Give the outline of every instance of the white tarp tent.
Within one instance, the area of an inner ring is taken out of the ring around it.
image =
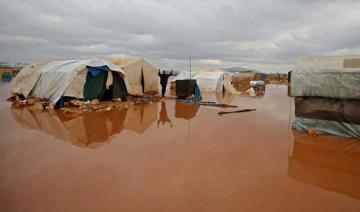
[[[92,59],[90,60],[77,60],[55,61],[48,61],[27,66],[22,69],[15,79],[14,88],[13,86],[12,94],[20,94],[26,97],[30,96],[39,98],[48,99],[52,103],[56,103],[67,91],[70,97],[72,93],[76,93],[74,90],[75,87],[83,87],[83,84],[79,86],[79,81],[74,82],[77,85],[72,86],[74,81],[79,73],[84,73],[84,69],[88,67],[98,67],[107,66],[111,71],[118,72],[123,78],[124,72],[120,68],[104,60]],[[76,92],[81,94],[74,94],[73,97],[80,97],[76,95],[82,95],[82,92]],[[80,82],[85,83],[86,79]],[[124,80],[126,85],[127,85],[126,79]]]
[[[141,95],[145,92],[159,92],[159,83],[158,70],[151,64],[143,58],[122,58],[116,59],[110,59],[109,62],[113,63],[124,71],[127,80],[128,80],[129,84],[128,93],[134,95]]]
[[[202,72],[197,72],[197,73],[194,77],[199,87],[201,92],[223,92],[227,93],[236,94],[237,92],[236,90],[231,83],[231,74],[226,72],[216,72],[214,71],[210,72],[204,71],[200,71]]]
[[[231,78],[232,74],[221,70],[217,71],[206,71],[192,72],[191,75],[191,79],[192,79],[196,80],[197,84],[198,85],[201,92],[223,92],[227,93],[234,94],[238,93],[234,87],[231,82]],[[181,80],[190,79],[190,73],[191,72],[183,71],[172,80],[173,83],[177,80]]]
[[[190,77],[190,72],[186,71],[183,71],[179,73],[176,77],[171,80],[171,82],[175,82],[176,80],[180,80],[193,79],[194,75],[195,76],[197,72],[192,72]]]
[[[291,74],[291,96],[312,96],[347,99],[360,99],[360,56],[329,56],[327,57],[308,57],[300,58],[297,63],[294,70]]]

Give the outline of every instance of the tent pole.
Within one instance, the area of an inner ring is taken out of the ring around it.
[[[191,56],[189,57],[190,71],[190,81],[191,79]]]

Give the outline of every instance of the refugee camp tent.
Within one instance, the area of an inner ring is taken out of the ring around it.
[[[233,86],[231,82],[231,74],[229,73],[217,71],[208,72],[204,71],[200,71],[202,72],[197,72],[194,78],[196,80],[201,92],[221,92],[230,93],[234,94],[238,92],[236,90]]]
[[[128,84],[124,76],[124,72],[118,67],[103,60],[91,59],[93,60],[77,60],[55,61],[47,61],[26,66],[20,72],[15,79],[14,88],[13,86],[12,94],[17,95],[22,95],[25,97],[35,97],[43,99],[47,99],[54,104],[64,96],[88,100],[95,99],[102,99],[106,96],[106,92],[110,93],[111,98],[122,98],[126,97]]]
[[[327,57],[308,57],[300,58],[291,74],[291,96],[312,96],[347,99],[360,99],[360,56],[331,56]]]
[[[128,79],[129,85],[128,92],[132,95],[141,95],[148,92],[154,92],[159,93],[159,83],[158,70],[151,64],[143,58],[122,58],[120,59],[110,59],[109,62],[113,63],[124,71],[127,81]]]
[[[196,82],[199,87],[201,92],[222,92],[236,94],[237,92],[233,85],[232,84],[231,78],[231,74],[223,71],[221,70],[214,70],[210,71],[205,71],[195,72],[191,73],[191,77],[189,72],[185,72],[187,71],[182,72],[171,81],[174,82],[178,80],[182,80],[191,79],[189,78],[196,80]]]
[[[191,73],[187,71],[183,71],[181,72],[172,79],[171,82],[175,82],[177,80],[186,80],[191,79],[195,76],[197,72],[193,72],[190,74]]]
[[[290,94],[295,97],[295,114],[296,118],[293,124],[293,128],[303,132],[314,131],[318,134],[328,134],[347,137],[360,137],[360,131],[359,116],[357,112],[360,100],[360,56],[329,56],[327,57],[308,57],[300,58],[297,63],[294,70],[290,73]]]

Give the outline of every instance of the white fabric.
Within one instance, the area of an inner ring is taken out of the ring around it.
[[[129,86],[128,93],[132,95],[142,95],[143,91],[141,81],[143,75],[144,79],[144,92],[159,92],[159,83],[158,70],[151,64],[143,58],[123,58],[121,59],[114,59],[108,60],[112,63],[123,70]]]
[[[212,72],[202,71],[196,73],[193,79],[195,79],[199,88],[201,92],[221,92],[226,91],[224,92],[234,94],[238,93],[231,83],[231,74],[226,72]]]
[[[32,76],[30,71],[25,71],[20,82],[17,82],[12,92],[18,94],[22,93],[26,94],[30,90],[33,97],[48,99],[50,102],[55,103],[61,98],[76,76],[80,72],[88,66],[93,67],[107,66],[111,70],[119,73],[124,77],[124,73],[121,69],[114,65],[109,63],[104,60],[93,59],[91,60],[79,60],[57,61],[53,61],[40,68],[35,72],[36,76]],[[26,81],[27,78],[31,79],[31,83],[28,83],[25,87],[20,84],[21,81]],[[35,77],[38,78],[36,84],[32,82],[35,81]],[[126,86],[128,86],[128,82],[124,79]],[[22,72],[21,70],[19,74]]]
[[[106,84],[106,89],[110,89],[109,88],[113,83],[113,76],[111,71],[109,71],[108,74]]]
[[[338,69],[347,68],[345,64],[351,60],[360,60],[360,55],[356,56],[352,56],[319,56],[305,57],[299,58],[296,64],[296,67],[301,68],[299,67],[306,69]],[[351,67],[354,68],[360,68],[360,67]]]
[[[15,78],[13,87],[12,92],[13,95],[20,94],[24,96],[24,97],[28,97],[30,93],[35,86],[42,72],[51,66],[54,63],[51,61],[45,61],[37,63],[29,65],[28,65],[21,69],[21,70]]]
[[[65,91],[63,95],[64,96],[72,97],[82,99],[84,98],[84,85],[85,85],[88,72],[88,70],[89,69],[85,68],[83,70],[78,73],[72,81],[71,83]]]
[[[193,78],[196,74],[198,72],[192,72],[190,77],[190,72],[186,71],[183,71],[179,73],[176,77],[171,80],[171,82],[175,82],[177,80],[182,80],[191,79],[189,78],[193,79]]]
[[[291,96],[312,96],[347,99],[360,99],[360,68],[343,68],[346,60],[360,58],[355,56],[348,56],[340,57],[333,56],[329,57],[313,57],[301,58],[297,63],[295,69],[291,74]]]
[[[334,98],[351,99],[360,99],[360,69],[312,69],[296,68],[291,74],[291,96],[313,96]]]

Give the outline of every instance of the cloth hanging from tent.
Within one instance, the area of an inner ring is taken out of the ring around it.
[[[92,76],[91,72],[89,71],[87,76],[86,81],[84,88],[84,99],[86,100],[99,99],[99,100],[103,99],[105,91],[107,77],[107,73],[105,72],[101,72],[96,74],[96,76]]]
[[[95,77],[101,73],[104,72],[108,72],[109,70],[108,66],[107,65],[103,65],[105,66],[93,67],[88,66],[89,71],[92,76]]]
[[[199,87],[198,88],[197,84],[195,84],[195,89],[194,93],[195,97],[194,95],[194,100],[196,103],[201,101],[202,99],[201,93]]]
[[[110,87],[113,83],[113,76],[112,71],[108,71],[108,75],[106,83],[106,89],[109,89]]]

